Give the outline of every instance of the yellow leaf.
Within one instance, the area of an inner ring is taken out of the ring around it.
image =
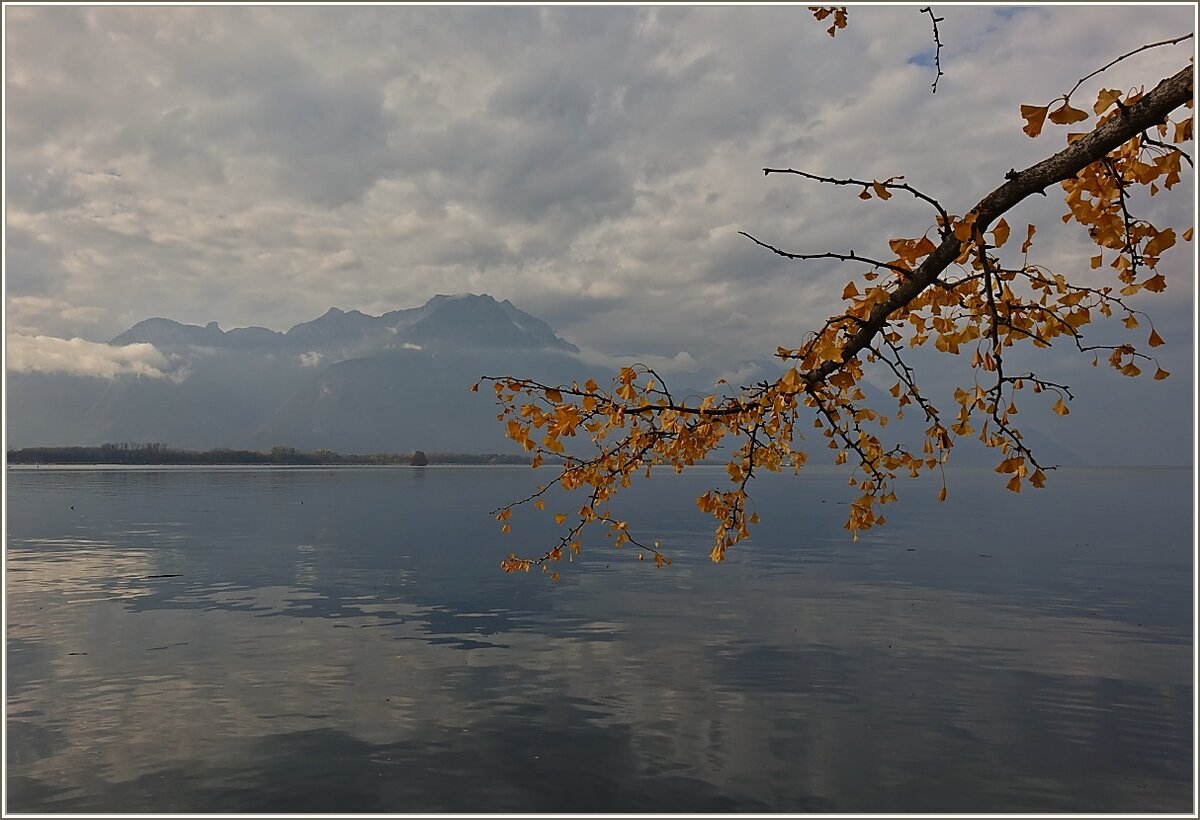
[[[544,501],[538,498],[534,503],[535,508],[539,510],[544,510],[545,506]]]
[[[1039,135],[1043,127],[1048,111],[1048,106],[1038,106],[1020,105],[1020,114],[1026,120],[1026,124],[1022,129],[1026,134],[1032,138]]]
[[[1124,326],[1128,329],[1132,329],[1137,328],[1139,323],[1135,317],[1131,314],[1124,319]]]
[[[1141,284],[1141,287],[1152,292],[1160,292],[1166,289],[1166,281],[1162,274],[1157,274]]]
[[[469,391],[470,392],[478,392],[479,383],[475,383],[470,386]]]
[[[955,237],[961,242],[969,242],[972,236],[975,215],[971,214],[963,220],[955,225],[953,231]]]
[[[1168,249],[1174,245],[1176,241],[1176,236],[1174,230],[1170,228],[1166,228],[1147,243],[1144,249],[1143,254],[1147,256],[1160,256],[1162,252]]]
[[[1153,378],[1156,380],[1162,380],[1168,378],[1169,372],[1164,370],[1160,368],[1157,368]]]
[[[1009,473],[1018,472],[1024,463],[1024,458],[1020,456],[1015,456],[1004,459],[994,470],[999,473]]]
[[[842,293],[842,299],[845,300],[850,299],[856,296],[860,295],[858,290],[854,282],[851,282],[847,284]]]
[[[939,492],[938,501],[941,502],[945,501],[947,497],[947,487],[943,486]]]
[[[1069,414],[1069,409],[1063,401],[1061,395],[1053,407],[1053,411],[1060,416],[1064,416]]]
[[[1152,347],[1157,347],[1165,344],[1164,340],[1157,333],[1153,328],[1149,337],[1148,344]]]
[[[1038,469],[1034,473],[1030,478],[1030,483],[1036,488],[1044,488],[1046,477],[1042,470]]]
[[[1084,111],[1072,108],[1066,101],[1062,106],[1049,114],[1049,119],[1056,124],[1065,125],[1085,120],[1089,117]]]
[[[555,515],[556,524],[560,525],[564,522],[567,517],[565,514],[560,513]]]
[[[1021,253],[1028,253],[1029,250],[1032,244],[1032,239],[1036,231],[1036,226],[1032,224],[1028,224],[1027,229],[1027,237],[1021,248]]]
[[[1006,485],[1006,489],[1018,493],[1021,491],[1020,475],[1013,475],[1012,477]]]
[[[1096,115],[1100,114],[1112,105],[1112,103],[1120,98],[1122,92],[1112,89],[1103,89],[1098,93],[1097,101],[1093,107],[1093,110]]]
[[[992,231],[994,244],[997,248],[1003,246],[1007,240],[1010,234],[1010,229],[1008,223],[1002,217],[994,227]]]
[[[1101,267],[1103,260],[1102,253],[1091,258],[1091,268],[1094,269]]]

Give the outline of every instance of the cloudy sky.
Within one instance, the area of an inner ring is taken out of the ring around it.
[[[885,255],[888,237],[921,235],[933,222],[929,210],[904,199],[862,202],[854,192],[760,173],[768,165],[880,179],[899,174],[961,213],[1002,181],[1005,170],[1030,164],[1063,147],[1061,132],[1031,140],[1021,133],[1020,104],[1049,102],[1089,72],[1134,47],[1193,30],[1193,7],[940,7],[943,76],[934,95],[930,19],[915,6],[852,8],[850,26],[833,40],[803,7],[20,7],[6,6],[6,330],[10,347],[64,349],[62,339],[105,341],[150,315],[227,328],[256,324],[283,331],[334,306],[375,314],[421,304],[436,293],[484,292],[513,301],[595,356],[673,357],[681,366],[731,370],[796,341],[835,308],[844,283],[862,269],[786,262],[737,235],[741,229],[794,251],[855,250]],[[1061,357],[1055,360],[1092,395],[1137,406],[1149,392],[1184,427],[1191,419],[1194,268],[1190,247],[1166,264],[1169,291],[1146,305],[1169,344],[1162,362],[1180,378],[1142,385]],[[1063,272],[1086,271],[1087,243],[1059,228],[1060,198],[1023,204],[1008,221],[1041,223],[1037,260]],[[1129,59],[1080,91],[1150,86],[1187,63],[1191,42]],[[1191,174],[1185,195],[1147,205],[1144,214],[1181,227],[1192,223]]]

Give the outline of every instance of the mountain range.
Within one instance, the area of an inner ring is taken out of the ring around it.
[[[319,317],[281,332],[255,326],[222,330],[215,321],[201,327],[158,317],[142,321],[107,342],[112,348],[150,344],[167,363],[155,376],[126,374],[106,378],[30,370],[7,372],[7,446],[11,448],[157,442],[183,449],[241,448],[266,451],[278,445],[308,451],[326,448],[342,453],[411,452],[418,449],[446,453],[520,453],[520,448],[505,437],[490,390],[468,391],[481,376],[520,376],[558,385],[593,378],[606,385],[613,375],[582,362],[576,346],[558,336],[546,322],[486,294],[437,295],[420,307],[391,311],[378,316],[332,308]],[[1082,460],[1030,424],[1023,430],[1048,463],[1077,464]],[[966,441],[954,452],[956,464],[994,464],[994,456]],[[677,396],[705,394],[716,374],[697,372],[688,377],[699,391],[672,381]],[[921,425],[915,415],[889,429],[919,443]],[[869,405],[887,407],[890,400],[864,381]]]
[[[165,378],[125,375],[114,378],[96,378],[60,373],[26,372],[8,373],[8,447],[155,441],[186,448],[290,446],[306,450],[327,448],[342,452],[404,452],[420,449],[443,452],[515,452],[497,422],[490,394],[467,392],[481,375],[515,375],[560,381],[600,376],[574,356],[580,351],[541,320],[487,294],[437,295],[420,307],[393,311],[377,316],[334,308],[283,333],[258,326],[222,330],[215,321],[201,327],[158,317],[141,321],[108,342],[115,347],[144,343],[152,345],[170,362]]]

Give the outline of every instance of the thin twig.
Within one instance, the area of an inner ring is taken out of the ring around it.
[[[1075,85],[1065,96],[1065,100],[1069,101],[1074,92],[1085,82],[1112,67],[1118,63],[1143,51],[1158,47],[1177,44],[1193,37],[1192,32],[1175,38],[1144,45],[1116,58],[1104,66],[1092,72],[1079,80]]]
[[[944,74],[941,67],[940,60],[940,53],[943,45],[940,40],[940,36],[937,24],[946,18],[936,17],[930,7],[926,7],[919,10],[920,13],[927,13],[931,19],[933,27],[933,33],[935,44],[934,62],[937,74],[932,85],[932,93],[936,94],[938,82]]]

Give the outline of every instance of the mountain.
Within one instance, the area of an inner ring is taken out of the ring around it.
[[[559,337],[547,323],[487,294],[437,295],[420,307],[396,310],[377,316],[336,308],[282,332],[254,326],[223,331],[215,321],[201,327],[158,317],[141,321],[108,342],[111,346],[150,343],[169,359],[168,378],[122,377],[107,379],[40,373],[9,373],[8,442],[9,447],[155,441],[186,448],[291,446],[303,449],[328,448],[344,452],[409,451],[420,449],[445,452],[517,452],[516,446],[504,437],[490,393],[467,391],[480,376],[510,374],[560,381],[602,376],[573,357],[578,348]]]
[[[164,318],[145,319],[110,341],[113,346],[147,342],[164,352],[178,352],[196,348],[244,350],[285,353],[320,353],[341,359],[427,345],[459,349],[517,350],[549,349],[578,354],[578,348],[557,336],[547,323],[516,308],[507,300],[499,302],[489,295],[464,294],[452,296],[436,295],[421,307],[393,311],[377,316],[332,307],[319,318],[296,325],[283,334],[260,327],[238,328],[223,332],[215,321],[204,326],[188,325]]]

